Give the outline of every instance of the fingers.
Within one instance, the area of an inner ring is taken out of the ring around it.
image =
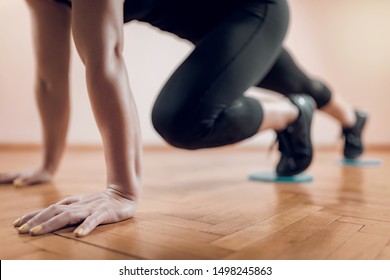
[[[63,212],[63,209],[61,205],[56,205],[54,204],[46,209],[41,211],[22,225],[18,230],[20,234],[22,234],[29,233],[31,229],[38,225],[42,224],[44,222],[49,220],[55,216],[56,216],[62,212]]]
[[[92,231],[99,225],[104,223],[107,214],[105,213],[95,213],[85,219],[85,220],[80,226],[75,229],[74,233],[76,237],[83,237],[87,235]]]
[[[26,185],[24,181],[20,178],[16,178],[16,179],[12,181],[14,182],[12,182],[14,186],[19,187],[25,186]]]
[[[81,199],[81,197],[77,196],[72,196],[74,197],[69,197],[65,198],[62,200],[56,203],[58,205],[69,205],[80,201]]]
[[[3,173],[5,174],[0,174],[0,184],[12,184],[14,180],[18,178],[21,175],[18,173],[13,174]]]
[[[96,213],[91,215],[86,218],[84,217],[88,214],[85,212],[76,212],[69,213],[71,212],[64,212],[52,218],[47,221],[28,229],[28,232],[32,235],[42,235],[60,229],[69,225],[79,224],[83,220],[85,221],[74,231],[75,237],[82,237],[87,235],[95,229],[100,224],[104,223],[106,214],[104,213]]]
[[[129,218],[134,214],[135,208],[134,202],[123,198],[119,199],[108,196],[104,193],[78,197],[72,197],[66,198],[46,209],[30,213],[18,219],[13,225],[19,227],[19,233],[29,233],[32,235],[39,235],[54,231],[67,226],[81,223],[74,232],[76,237],[82,237],[87,235],[99,225],[102,224],[118,222]]]
[[[85,212],[79,212],[73,211],[75,212],[64,212],[52,218],[45,222],[30,229],[29,233],[32,235],[40,235],[55,231],[56,230],[60,229],[69,225],[72,225],[80,223],[85,217],[88,214]]]
[[[44,170],[39,170],[37,171],[25,173],[8,173],[0,174],[0,184],[13,184],[17,187],[19,187],[36,184],[47,182],[51,180],[51,174],[48,172]]]
[[[29,221],[31,219],[41,212],[45,210],[46,209],[40,209],[42,210],[35,211],[27,214],[15,220],[13,224],[15,227],[19,227],[23,225]],[[81,200],[81,197],[75,196],[73,197],[68,197],[56,203],[56,205],[68,205],[72,204]]]
[[[18,187],[36,184],[47,182],[51,180],[51,176],[49,172],[41,170],[36,172],[25,174],[20,175],[15,179],[13,180],[13,184]]]
[[[27,214],[21,217],[14,221],[13,225],[16,227],[19,227],[23,225],[32,218],[38,214],[42,211],[44,210],[42,208],[41,210],[35,211]]]
[[[86,212],[75,211],[71,213],[69,212],[63,212],[40,224],[36,224],[36,222],[32,222],[26,223],[19,229],[19,233],[29,233],[32,235],[40,235],[55,231],[69,225],[79,224],[83,220],[85,221],[74,231],[75,237],[82,237],[87,235],[95,229],[99,225],[105,222],[106,213],[96,213],[89,216],[85,218],[88,214]]]
[[[65,208],[67,205],[55,204],[46,209],[37,211],[26,215],[18,219],[14,223],[14,227],[20,226],[18,230],[20,234],[25,234],[29,233],[32,235],[40,235],[57,230],[66,226],[80,223],[83,220],[89,215],[89,211],[80,211],[77,207],[70,211]],[[68,198],[59,202],[66,203],[70,203],[77,200],[77,198]]]

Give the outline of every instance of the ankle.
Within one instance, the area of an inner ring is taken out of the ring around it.
[[[355,111],[352,109],[348,109],[350,110],[346,110],[343,115],[344,115],[341,121],[341,126],[344,128],[348,128],[353,127],[356,123],[357,119]]]

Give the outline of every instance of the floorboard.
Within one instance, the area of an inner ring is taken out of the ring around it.
[[[139,209],[135,217],[122,223],[100,226],[86,238],[75,238],[72,233],[74,228],[67,228],[39,237],[18,234],[12,224],[15,219],[28,212],[46,207],[69,195],[76,195],[99,191],[104,188],[105,172],[103,153],[98,149],[68,149],[59,171],[52,183],[20,188],[9,185],[0,185],[0,259],[197,259],[281,259],[390,260],[390,186],[387,179],[389,173],[390,149],[367,150],[366,157],[382,159],[384,165],[377,167],[353,168],[339,165],[340,150],[317,150],[315,159],[308,171],[315,178],[312,183],[300,184],[264,183],[249,181],[248,176],[251,172],[272,170],[277,161],[277,153],[266,156],[267,151],[234,147],[203,151],[183,151],[172,149],[146,149],[144,155],[144,189]],[[40,161],[40,150],[0,147],[0,172],[15,171],[32,167]]]

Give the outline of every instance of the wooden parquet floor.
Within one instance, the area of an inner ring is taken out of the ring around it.
[[[276,154],[267,157],[267,151],[234,148],[190,152],[171,149],[146,150],[144,154],[144,190],[140,206],[135,217],[117,224],[100,226],[89,236],[78,239],[73,237],[71,227],[54,233],[39,237],[19,235],[11,225],[14,220],[27,212],[45,207],[67,196],[95,192],[104,189],[105,170],[102,152],[97,150],[68,150],[54,183],[21,188],[6,185],[0,186],[0,259],[234,259],[366,259],[390,259],[390,150],[367,151],[366,157],[383,159],[382,167],[353,168],[341,166],[338,162],[340,151],[317,151],[314,162],[309,171],[315,178],[314,182],[305,184],[282,184],[253,182],[246,178],[253,171],[272,170],[276,160]],[[20,150],[1,148],[0,153],[0,171],[14,171],[30,166],[39,161],[40,153],[35,150]]]

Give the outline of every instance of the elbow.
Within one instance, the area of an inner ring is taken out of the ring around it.
[[[57,76],[46,75],[39,73],[38,73],[35,79],[35,89],[36,89],[38,93],[51,94],[65,93],[69,91],[69,77],[64,75],[59,77]]]
[[[36,87],[39,91],[40,92],[51,92],[51,90],[53,86],[53,82],[49,79],[47,79],[41,76],[38,76],[36,79]]]
[[[87,76],[87,78],[97,80],[95,79],[99,79],[113,77],[117,76],[119,71],[122,71],[124,68],[124,61],[122,53],[122,48],[115,47],[110,50],[95,52],[91,52],[91,54],[84,56],[83,61],[85,65]]]
[[[96,95],[94,94],[105,95],[117,92],[121,92],[126,85],[127,75],[126,69],[123,57],[121,51],[115,51],[115,49],[110,50],[112,51],[101,53],[98,55],[88,56],[85,58],[86,80],[89,94]]]

